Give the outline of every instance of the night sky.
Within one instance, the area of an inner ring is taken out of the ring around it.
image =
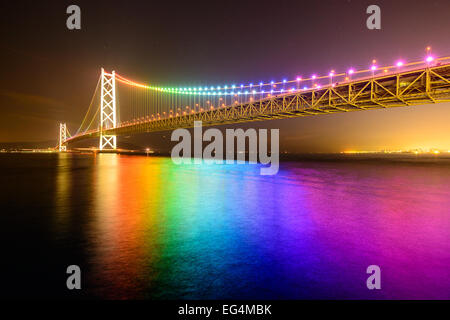
[[[450,56],[450,1],[379,1],[322,0],[318,1],[93,1],[1,1],[0,82],[0,142],[57,140],[59,122],[66,121],[71,132],[77,129],[87,109],[102,66],[140,82],[175,86],[206,85],[291,79],[298,75],[325,74],[330,70],[343,71],[352,66],[358,69],[366,69],[374,58],[382,65],[390,65],[400,58],[406,61],[423,60],[426,45],[432,46],[434,56]],[[280,128],[281,149],[294,152],[392,149],[423,147],[450,149],[450,104],[433,105],[302,118],[260,123],[257,127]],[[66,9],[71,3],[81,7],[81,30],[71,31],[66,28]],[[381,30],[367,30],[366,25],[366,7],[374,3],[381,7]]]

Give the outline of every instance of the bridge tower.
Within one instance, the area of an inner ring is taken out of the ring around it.
[[[103,134],[103,130],[107,129],[116,128],[116,103],[115,80],[115,71],[112,71],[112,73],[107,73],[102,67],[101,72],[101,82],[100,125],[100,139],[99,144],[100,150],[109,149],[116,149],[116,135],[111,135]]]
[[[67,128],[66,123],[60,123],[59,130],[59,150],[60,152],[65,151],[67,151],[67,146],[66,148],[65,142],[67,138]]]

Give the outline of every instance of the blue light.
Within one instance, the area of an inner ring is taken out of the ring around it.
[[[259,85],[262,86],[263,84],[263,82],[260,82]]]
[[[283,79],[283,83],[286,83],[287,80],[285,79]]]

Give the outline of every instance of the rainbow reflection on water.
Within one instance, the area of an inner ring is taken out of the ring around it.
[[[49,183],[49,195],[33,199],[33,205],[53,199],[45,217],[36,228],[45,230],[51,244],[41,251],[54,257],[33,268],[37,273],[75,263],[80,265],[84,274],[83,293],[89,297],[109,298],[194,299],[237,298],[266,299],[387,299],[450,299],[450,188],[450,160],[428,163],[409,161],[401,162],[379,161],[310,161],[281,163],[279,175],[261,177],[258,165],[174,165],[169,158],[164,158],[102,154],[96,156],[62,154],[34,157],[34,165],[51,157],[57,166],[49,179],[29,186],[29,194]],[[366,289],[366,267],[372,264],[380,265],[382,272],[382,290]],[[16,202],[14,184],[1,190]],[[58,288],[49,286],[48,295],[56,295]],[[20,228],[14,222],[9,222],[9,228]]]

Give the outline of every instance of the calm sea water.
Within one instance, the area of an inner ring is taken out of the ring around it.
[[[371,160],[367,161],[301,161],[281,163],[279,175],[260,177],[258,165],[174,165],[169,158],[104,154],[97,155],[49,154],[0,154],[0,161],[0,215],[2,296],[85,298],[215,299],[220,298],[287,299],[436,299],[450,299],[450,160],[440,159],[425,161],[414,159],[402,161]],[[72,264],[80,265],[82,272],[82,291],[66,290],[66,267]],[[373,263],[381,268],[381,290],[368,290],[366,268]]]

